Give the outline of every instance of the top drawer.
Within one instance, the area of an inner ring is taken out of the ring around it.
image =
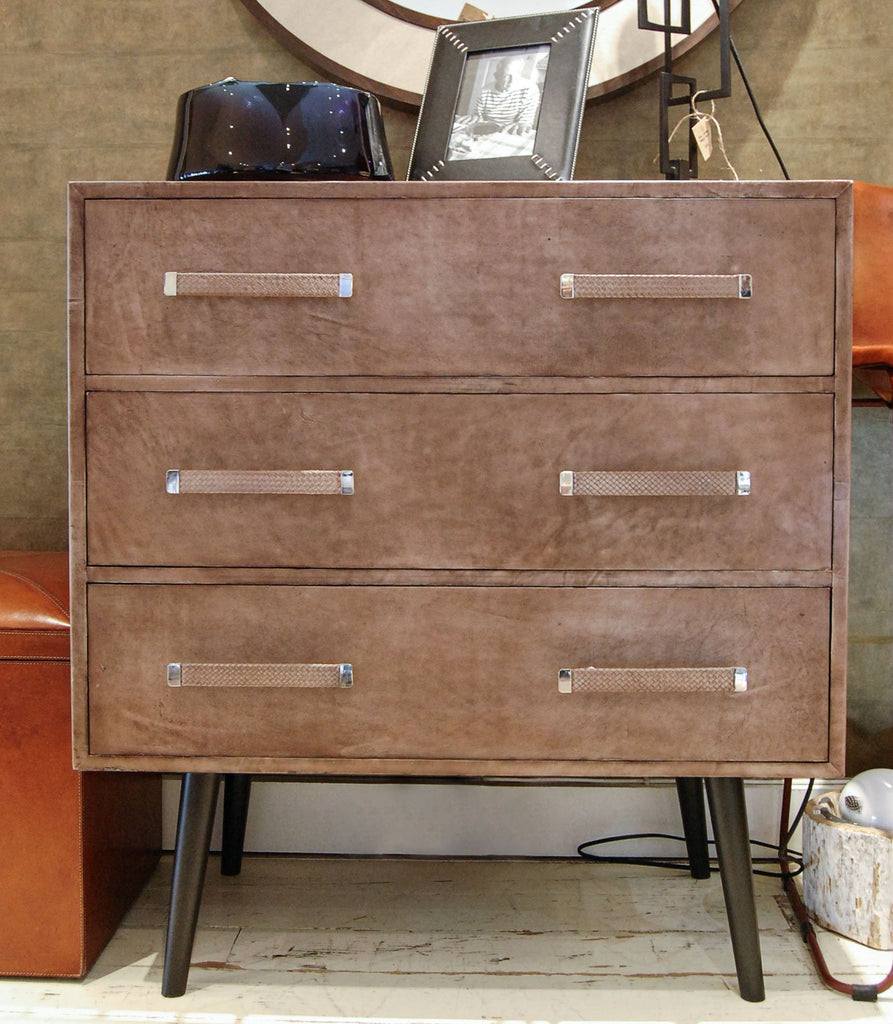
[[[833,373],[834,338],[835,204],[830,199],[728,198],[312,198],[88,199],[85,204],[86,370],[91,373],[345,375],[827,375]],[[689,276],[696,292],[710,285],[714,276],[751,275],[752,297],[581,297],[589,282],[579,280],[575,298],[562,298],[559,281],[563,275]],[[282,297],[284,273],[286,289],[314,287],[320,274],[334,296]],[[351,275],[351,297],[337,297],[339,275]],[[178,276],[175,291],[173,275],[226,275],[205,280]]]

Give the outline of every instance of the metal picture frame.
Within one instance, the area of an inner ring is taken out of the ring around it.
[[[409,164],[408,180],[570,180],[573,176],[599,10],[593,7],[547,14],[444,25],[438,28]]]

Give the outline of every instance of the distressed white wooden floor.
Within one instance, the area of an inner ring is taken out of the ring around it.
[[[591,864],[576,860],[473,860],[246,857],[240,878],[221,878],[215,858],[209,868],[187,995],[175,1000],[160,996],[162,941],[170,879],[170,857],[166,859],[85,981],[0,980],[0,1024],[147,1022],[154,1024],[456,1024],[475,1021],[512,1022],[746,1022],[893,1021],[893,990],[874,1004],[857,1003],[822,986],[775,880],[756,879],[767,993],[764,1004],[747,1004],[738,997],[719,878],[695,882],[683,872]],[[822,932],[822,946],[834,974],[844,980],[871,982],[885,975],[892,957]]]

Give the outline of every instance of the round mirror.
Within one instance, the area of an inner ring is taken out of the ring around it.
[[[325,4],[310,0],[242,0],[243,4],[273,32],[286,47],[314,67],[339,80],[410,108],[420,105],[438,24],[462,20],[463,0],[406,0],[405,4],[384,0],[326,0]],[[638,0],[607,0],[600,4],[581,4],[566,0],[480,0],[473,6],[493,17],[519,16],[587,6],[601,6],[587,97],[603,96],[631,84],[663,65],[663,33],[638,29]],[[717,25],[712,0],[691,0],[692,34],[674,37],[674,55],[679,55],[694,46]],[[662,5],[653,1],[653,18],[661,18]],[[741,0],[729,0],[732,8]]]
[[[458,22],[467,16],[469,5],[460,0],[410,0],[406,3],[395,3],[390,0],[364,0],[369,4],[385,12],[409,22],[435,28],[439,25]],[[547,0],[481,0],[489,17],[498,18],[562,11],[593,5],[571,0],[558,0],[554,3]],[[608,0],[598,5],[603,9],[618,0]]]

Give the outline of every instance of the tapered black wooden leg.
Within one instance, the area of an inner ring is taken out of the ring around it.
[[[676,785],[683,825],[691,876],[696,879],[705,879],[710,877],[710,860],[707,831],[706,812],[704,799],[703,782],[702,778],[676,778]]]
[[[224,800],[221,863],[221,875],[234,876],[240,873],[243,854],[252,779],[249,774],[227,774],[224,778]]]
[[[765,999],[759,934],[753,887],[752,866],[743,781],[739,778],[707,778],[706,788],[714,834],[740,992],[743,999],[754,1002]]]
[[[182,783],[165,951],[162,994],[169,997],[181,996],[186,990],[191,955],[200,905],[219,787],[220,775],[211,773],[186,773]]]

